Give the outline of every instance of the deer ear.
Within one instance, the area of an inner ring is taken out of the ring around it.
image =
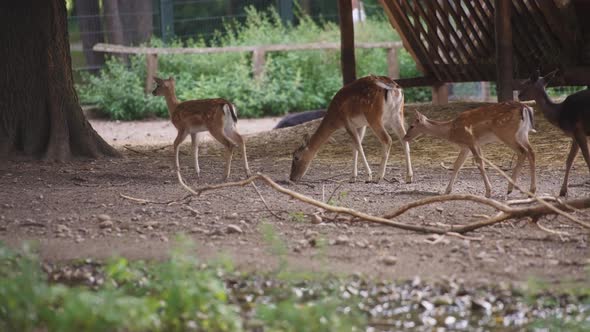
[[[560,69],[555,69],[555,70],[547,74],[542,78],[543,80],[545,85],[547,85],[550,81],[554,79],[559,70]]]
[[[162,83],[162,79],[158,78],[159,77],[154,77],[154,81],[159,84]]]
[[[538,69],[536,70],[532,73],[530,78],[531,82],[534,82],[538,80],[540,76],[540,70]]]
[[[420,122],[424,122],[426,118],[425,116],[418,111],[415,111],[416,117],[416,119]]]
[[[305,133],[303,137],[303,145],[307,146],[309,144],[311,136],[307,133]]]
[[[171,81],[175,82],[173,81],[175,81],[174,77],[170,76],[169,76],[168,80]]]

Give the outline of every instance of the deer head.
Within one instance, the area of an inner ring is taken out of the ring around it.
[[[308,149],[308,145],[310,140],[310,136],[306,133],[303,138],[303,144],[293,152],[293,157],[290,175],[290,181],[297,181],[301,179],[304,175],[309,167],[313,156],[310,155],[310,150]]]
[[[524,81],[520,85],[519,100],[523,101],[527,101],[534,100],[543,92],[550,81],[554,78],[558,71],[557,69],[544,76],[545,77],[540,76],[540,72],[538,69],[531,74],[530,78]]]
[[[421,112],[416,111],[416,117],[414,121],[410,126],[407,131],[406,134],[403,139],[404,140],[409,142],[425,133],[426,131],[427,121],[427,117],[420,113]]]
[[[175,82],[174,78],[170,76],[168,79],[163,79],[155,77],[154,80],[156,84],[156,86],[152,93],[152,95],[157,96],[164,96],[171,91],[175,91]]]

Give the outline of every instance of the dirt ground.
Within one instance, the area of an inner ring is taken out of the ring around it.
[[[278,219],[267,210],[251,186],[228,188],[209,192],[199,197],[189,197],[176,181],[170,144],[176,132],[166,121],[123,123],[92,121],[99,133],[123,152],[125,158],[52,164],[39,161],[0,161],[0,240],[15,247],[27,239],[37,241],[42,258],[52,261],[92,258],[105,259],[116,254],[135,259],[156,259],[166,257],[178,234],[184,233],[197,244],[196,254],[204,260],[230,257],[238,268],[248,271],[271,270],[284,258],[293,271],[315,271],[342,274],[360,273],[374,278],[407,279],[419,276],[424,279],[459,277],[473,282],[526,281],[533,277],[556,283],[588,281],[590,259],[587,232],[559,218],[542,219],[543,226],[570,234],[562,237],[544,232],[525,220],[488,227],[468,234],[483,240],[471,242],[447,235],[432,245],[433,236],[364,223],[313,223],[311,216],[317,209],[277,193],[262,183],[259,188],[272,210],[283,219]],[[349,183],[351,168],[350,142],[344,133],[336,133],[334,141],[327,144],[314,161],[303,183],[287,187],[309,196],[377,215],[386,213],[405,203],[440,193],[444,190],[451,172],[440,165],[451,165],[458,152],[458,148],[439,140],[424,138],[411,144],[415,183],[403,183],[403,160],[399,143],[393,146],[385,181],[375,184],[363,182]],[[312,131],[318,123],[267,132],[279,119],[240,122],[241,131],[247,134],[248,155],[252,171],[266,173],[276,180],[286,180],[290,168],[291,152],[300,144],[302,132]],[[568,139],[563,137],[537,114],[537,133],[530,136],[537,155],[538,193],[557,194],[563,176],[564,161],[568,150]],[[473,203],[452,202],[415,209],[399,217],[398,221],[415,224],[466,223],[496,212]],[[189,183],[194,186],[220,182],[223,168],[220,145],[210,140],[202,143],[200,162],[202,174],[199,180],[194,173],[187,140],[181,158],[182,172]],[[483,194],[483,183],[478,171],[469,160],[459,176],[454,191],[459,193]],[[570,179],[570,198],[590,195],[589,173],[579,156]],[[413,108],[437,119],[445,119],[475,104],[458,103],[440,107],[408,105],[406,119],[413,120]],[[506,169],[512,162],[512,155],[505,147],[490,145],[483,149],[487,157]],[[505,195],[507,182],[496,172],[489,170],[495,200],[518,199],[522,194]],[[373,169],[378,168],[380,147],[369,133],[364,144]],[[241,154],[235,153],[231,181],[245,178]],[[527,163],[518,182],[527,188],[529,181]],[[590,213],[576,212],[579,218],[590,220]],[[278,243],[268,240],[269,233],[281,239]],[[287,250],[280,254],[283,244]]]

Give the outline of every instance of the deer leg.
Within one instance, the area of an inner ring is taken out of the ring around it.
[[[351,180],[351,182],[356,182],[356,181],[358,174],[358,166],[357,168],[358,162],[358,151],[355,145],[353,143],[353,174]],[[360,141],[362,142],[366,131],[366,126],[362,126],[364,127],[358,128],[356,129],[359,136]]]
[[[588,168],[590,172],[590,152],[588,147],[588,143],[586,134],[583,129],[580,128],[576,130],[574,134],[574,138],[579,146],[580,149],[588,167]]]
[[[194,164],[197,175],[197,177],[200,177],[200,170],[198,157],[199,151],[199,138],[197,133],[192,133],[191,136],[192,149],[193,149]]]
[[[249,167],[247,158],[245,142],[242,136],[233,128],[230,129],[225,131],[225,133],[232,141],[236,143],[241,147],[241,151],[243,156],[245,170],[247,177],[251,176],[251,173]]]
[[[488,178],[485,170],[485,166],[482,157],[481,150],[478,146],[474,146],[470,148],[474,158],[477,164],[484,181],[485,189],[485,197],[489,198],[491,195],[491,185]]]
[[[404,120],[402,115],[400,114],[396,121],[392,125],[392,129],[398,138],[401,144],[402,149],[404,152],[406,167],[406,177],[405,179],[406,183],[411,183],[413,180],[413,170],[411,162],[409,142],[403,140],[403,137],[407,134],[404,125]]]
[[[536,170],[535,172],[536,166],[535,155],[534,151],[530,145],[531,144],[527,144],[526,146],[528,161],[529,161],[530,175],[531,180],[529,192],[533,193],[537,192],[536,191]]]
[[[346,130],[352,138],[353,142],[356,147],[356,149],[360,154],[366,169],[367,169],[368,179],[368,181],[372,181],[372,172],[366,158],[357,130],[354,128],[348,123],[346,123],[345,126]]]
[[[566,166],[564,178],[560,191],[560,196],[566,196],[567,194],[567,187],[569,175],[572,166],[579,149],[578,143],[573,138],[572,142],[568,156],[566,160]]]
[[[180,172],[179,157],[179,151],[180,145],[184,140],[188,134],[184,130],[180,130],[177,135],[177,136],[174,141],[175,162],[175,169]]]
[[[517,179],[518,176],[524,162],[525,157],[525,153],[523,151],[519,151],[517,150],[516,152],[518,156],[516,164],[514,168],[513,167],[512,178],[511,176],[512,182],[508,182],[507,195],[508,195],[512,192],[514,187],[514,183],[516,183]]]
[[[466,159],[469,153],[469,149],[467,148],[463,148],[460,152],[454,164],[453,171],[450,181],[445,191],[445,194],[450,194],[453,186],[458,174]]]
[[[392,140],[386,129],[384,128],[382,123],[378,123],[371,126],[371,128],[376,136],[382,144],[382,157],[378,175],[376,182],[378,182],[383,179],[386,171],[386,168],[391,146],[392,144]]]
[[[224,157],[225,159],[225,165],[223,181],[225,181],[229,178],[231,166],[231,163],[233,152],[234,143],[226,136],[221,126],[217,127],[218,126],[212,126],[207,128],[211,135],[225,147]]]

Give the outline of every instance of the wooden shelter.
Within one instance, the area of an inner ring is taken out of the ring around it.
[[[423,86],[433,86],[435,92],[444,93],[444,84],[449,82],[496,81],[499,100],[510,100],[519,80],[528,77],[533,70],[540,69],[544,72],[558,68],[562,74],[552,85],[590,85],[590,20],[586,17],[590,12],[590,1],[586,0],[379,0],[393,27],[397,30],[405,47],[413,57],[423,77],[400,79],[399,83],[404,87]],[[350,51],[354,46],[354,35],[352,31],[352,18],[348,19],[351,0],[340,0],[341,29],[342,33],[342,65],[345,78],[354,72],[354,53],[351,60]]]

